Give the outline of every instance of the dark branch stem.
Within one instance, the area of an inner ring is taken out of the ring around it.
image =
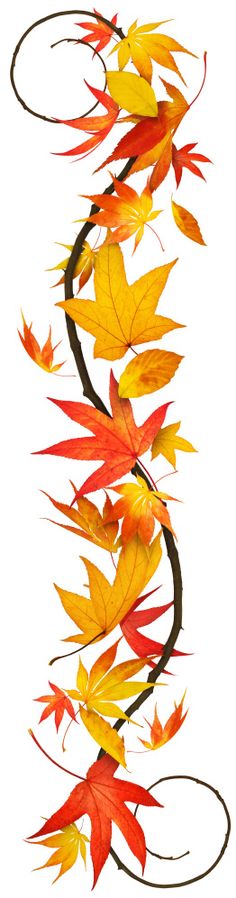
[[[154,684],[167,665],[182,625],[182,579],[178,554],[172,533],[163,526],[163,534],[172,571],[174,590],[174,615],[172,627],[164,649],[163,654],[158,663],[149,673],[148,680],[150,687],[145,693],[141,693],[126,711],[127,716],[131,716],[153,692]],[[202,873],[190,879],[175,883],[157,883],[151,882],[134,874],[122,861],[111,846],[110,853],[119,870],[123,870],[129,877],[142,884],[154,888],[170,889],[192,884],[206,877],[218,864],[222,858],[227,847],[231,828],[230,816],[225,801],[216,789],[207,783],[193,777],[185,775],[178,775],[164,777],[149,787],[149,790],[163,782],[178,779],[191,781],[210,790],[222,805],[227,821],[227,828],[225,838],[221,849],[215,861]],[[61,11],[46,16],[31,25],[25,32],[20,39],[13,54],[10,73],[11,83],[17,99],[24,109],[36,117],[54,123],[58,123],[53,119],[47,118],[28,107],[18,92],[15,82],[15,65],[19,51],[28,35],[37,27],[57,17],[83,14],[102,22],[109,26],[122,40],[125,36],[123,31],[101,15],[87,10],[74,9]],[[66,323],[70,345],[75,361],[83,389],[83,393],[96,408],[109,416],[110,414],[102,400],[94,388],[89,375],[74,322],[66,314]],[[91,222],[86,222],[77,237],[65,273],[65,300],[73,298],[73,277],[76,264],[82,251],[84,240],[95,225]],[[148,474],[137,462],[132,470],[134,476],[141,475],[145,480],[150,490],[153,488]],[[76,777],[82,779],[78,774],[74,774],[54,761],[41,746],[31,730],[30,734],[45,756],[63,770]],[[118,176],[120,182],[127,177],[135,158],[130,158]],[[189,854],[189,850],[178,857],[164,857],[146,849],[150,854],[160,859],[171,860],[176,860]],[[104,194],[112,194],[114,187],[113,182],[105,189]],[[122,727],[125,721],[120,719],[114,724],[117,731]],[[99,211],[99,207],[92,205],[90,214],[94,214]],[[102,749],[98,755],[98,759],[105,753]],[[90,112],[96,107],[97,103],[88,111]],[[106,73],[105,62],[102,60],[103,66]],[[58,659],[53,659],[51,663]]]
[[[149,787],[148,791],[149,791],[163,782],[177,780],[186,780],[206,788],[213,794],[220,803],[225,813],[227,824],[226,834],[220,851],[215,860],[206,870],[192,878],[180,882],[170,883],[156,883],[140,877],[131,871],[121,860],[112,847],[110,849],[110,853],[119,870],[123,870],[124,873],[134,880],[152,888],[172,889],[187,886],[204,878],[212,872],[221,860],[226,850],[228,843],[231,830],[231,824],[230,815],[226,804],[223,798],[215,788],[204,781],[194,777],[186,775],[175,775],[171,776],[163,777]]]
[[[125,36],[121,28],[119,28],[114,24],[99,14],[83,9],[73,9],[71,10],[59,11],[48,15],[34,22],[24,33],[21,37],[14,51],[11,64],[10,73],[10,78],[13,90],[18,101],[25,110],[35,117],[54,124],[58,123],[56,119],[50,118],[35,111],[25,103],[16,86],[15,79],[15,66],[18,55],[23,43],[30,33],[39,26],[59,17],[73,15],[87,15],[109,26],[113,32],[117,34],[120,39],[123,39]],[[91,47],[94,53],[101,59],[105,71],[106,73],[106,67],[104,61],[98,51]],[[97,101],[86,113],[86,116],[97,107],[98,103]],[[84,43],[82,40],[77,43]]]

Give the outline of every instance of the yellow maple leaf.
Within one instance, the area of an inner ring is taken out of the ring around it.
[[[89,580],[90,599],[55,586],[65,611],[74,622],[81,632],[69,637],[63,641],[77,643],[85,645],[92,641],[98,641],[111,632],[127,613],[136,599],[141,593],[159,565],[161,557],[160,535],[159,533],[149,547],[145,546],[137,535],[121,550],[114,581],[112,585],[97,567],[91,562],[83,557]]]
[[[150,688],[150,683],[137,681],[131,683],[126,681],[142,670],[147,662],[147,658],[126,660],[112,668],[120,639],[119,639],[94,662],[89,675],[80,657],[76,684],[78,688],[66,690],[69,697],[79,702],[79,712],[83,723],[97,743],[125,768],[126,766],[123,740],[109,722],[104,721],[103,717],[120,718],[134,723],[116,703],[117,700],[127,699]]]
[[[89,841],[88,837],[83,833],[79,831],[75,823],[73,823],[62,828],[61,832],[51,836],[43,840],[39,840],[34,843],[40,845],[50,848],[55,848],[57,849],[43,865],[34,869],[36,870],[43,869],[47,867],[61,865],[57,877],[52,881],[55,882],[73,866],[77,859],[79,851],[86,867],[86,845]]]
[[[158,340],[169,331],[182,326],[171,319],[155,314],[156,306],[167,281],[170,272],[177,260],[151,270],[141,277],[132,285],[128,286],[122,252],[118,244],[101,246],[97,256],[94,282],[96,301],[84,299],[71,299],[57,304],[80,326],[95,337],[94,356],[108,359],[112,361],[123,357],[127,350],[131,347],[154,340]]]
[[[193,452],[197,451],[190,442],[182,437],[177,435],[181,422],[179,422],[169,425],[161,429],[154,440],[152,447],[152,459],[156,458],[160,454],[164,456],[175,469],[176,466],[176,450],[179,450],[187,452]]]
[[[127,36],[113,48],[109,55],[118,52],[118,59],[119,69],[123,70],[130,60],[130,59],[141,76],[150,84],[152,79],[152,59],[156,62],[178,74],[182,81],[186,83],[178,68],[172,55],[172,52],[180,52],[197,57],[172,38],[160,33],[156,34],[150,34],[157,28],[171,20],[165,20],[161,22],[155,22],[137,27],[137,19],[128,30]]]
[[[96,250],[92,249],[88,241],[84,241],[82,251],[76,264],[74,270],[73,279],[79,277],[79,284],[78,293],[89,279],[95,266],[96,254]],[[69,256],[51,268],[47,269],[47,271],[62,271],[64,272],[61,278],[52,286],[55,287],[64,283],[65,279],[65,273],[70,257]],[[74,245],[69,245],[61,243],[57,244],[69,250],[71,254]]]

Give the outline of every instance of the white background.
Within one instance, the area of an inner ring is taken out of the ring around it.
[[[40,371],[23,352],[17,334],[22,306],[28,322],[33,318],[35,335],[43,342],[51,321],[55,340],[64,339],[56,358],[69,358],[64,373],[76,374],[66,339],[63,313],[53,305],[63,297],[62,289],[50,290],[54,277],[44,272],[63,257],[53,241],[73,242],[77,227],[72,221],[87,214],[88,204],[77,195],[105,189],[108,174],[90,175],[114,144],[114,134],[94,156],[76,164],[50,153],[68,149],[80,141],[73,130],[44,123],[25,113],[14,97],[9,80],[10,56],[22,32],[37,18],[63,8],[64,4],[24,0],[7,5],[3,49],[4,102],[2,116],[2,278],[1,376],[2,390],[2,545],[2,658],[1,737],[2,772],[1,819],[5,843],[2,865],[4,894],[51,895],[52,871],[29,872],[48,858],[48,850],[27,846],[22,839],[40,826],[40,815],[48,816],[63,803],[76,781],[49,764],[32,743],[26,731],[32,725],[52,757],[83,774],[96,755],[96,748],[83,731],[68,738],[68,750],[63,759],[52,719],[37,728],[40,706],[31,699],[47,691],[48,670],[52,680],[65,687],[73,686],[77,663],[76,658],[48,669],[48,659],[64,649],[59,640],[75,631],[56,598],[52,582],[79,592],[85,579],[79,553],[89,557],[113,577],[106,554],[40,519],[51,512],[39,489],[44,489],[63,501],[70,498],[69,477],[80,483],[88,473],[88,464],[31,455],[32,451],[78,433],[78,429],[47,402],[45,396],[80,400],[82,392],[77,378],[57,378]],[[168,689],[157,689],[158,708],[164,721],[187,685],[190,712],[180,733],[165,747],[149,756],[128,755],[132,778],[146,786],[164,775],[185,773],[207,780],[223,794],[234,819],[235,699],[234,695],[235,651],[234,396],[235,350],[234,237],[233,58],[234,23],[231,4],[199,3],[194,6],[183,0],[157,5],[146,1],[144,16],[141,3],[119,3],[119,22],[125,31],[137,14],[141,22],[175,17],[164,29],[201,58],[176,57],[189,86],[185,96],[192,99],[202,78],[202,51],[208,49],[208,75],[205,90],[177,133],[177,146],[197,140],[201,151],[214,160],[214,166],[204,166],[208,185],[186,172],[177,195],[172,174],[155,197],[155,206],[166,210],[157,222],[165,248],[165,258],[148,231],[135,257],[131,259],[131,241],[124,247],[130,281],[152,267],[180,256],[160,304],[160,312],[188,324],[186,329],[165,337],[162,345],[186,355],[178,374],[165,390],[133,402],[137,422],[165,400],[174,399],[167,422],[182,420],[182,432],[199,450],[198,455],[178,455],[179,474],[162,484],[185,503],[172,509],[184,579],[184,629],[177,646],[194,655],[168,663],[176,677],[168,680]],[[173,863],[147,861],[146,877],[161,882],[182,880],[203,871],[214,859],[224,838],[225,820],[216,801],[196,787],[165,784],[155,794],[166,806],[164,811],[139,812],[150,848],[166,855],[191,849],[190,858]],[[17,83],[27,102],[41,112],[64,118],[82,113],[88,104],[83,75],[102,88],[101,69],[86,50],[68,45],[50,51],[50,44],[61,37],[80,35],[74,24],[76,15],[37,30],[26,42],[17,69]],[[192,898],[234,895],[233,835],[226,856],[210,877],[190,887]],[[202,247],[185,239],[175,226],[170,213],[170,193],[197,216],[208,247]],[[131,896],[149,894],[149,890],[126,878],[109,859],[96,888],[97,897],[127,889]],[[91,886],[91,868],[86,876],[80,863],[55,885],[58,896],[87,895]],[[92,359],[93,341],[87,334],[83,340],[88,368],[103,398],[108,401],[109,363]],[[160,571],[160,602],[170,599],[170,582],[166,563]],[[123,841],[114,833],[122,857],[139,873]],[[170,468],[156,459],[153,470],[157,478]],[[156,632],[164,639],[172,622],[170,616]],[[103,0],[101,12],[110,17],[117,9]],[[130,747],[137,748],[136,734],[127,732]],[[150,720],[154,709],[151,698],[144,709]],[[144,186],[144,173],[131,182],[138,188]],[[97,648],[89,649],[88,665],[96,658]],[[116,363],[114,369],[118,377],[124,363]],[[82,294],[91,297],[90,283]],[[163,70],[166,81],[173,77]]]

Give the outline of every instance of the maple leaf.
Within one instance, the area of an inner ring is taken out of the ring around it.
[[[81,632],[66,638],[64,642],[73,642],[85,645],[92,641],[97,641],[103,638],[112,631],[128,612],[155,572],[160,562],[162,553],[160,543],[161,532],[153,541],[149,547],[145,546],[136,535],[120,552],[114,581],[112,585],[100,570],[86,558],[82,558],[87,572],[89,584],[89,599],[77,594],[63,589],[59,586],[55,586],[63,607],[67,614],[74,622]]]
[[[188,238],[202,245],[206,245],[201,233],[198,223],[195,217],[187,210],[183,207],[174,202],[172,198],[171,204],[173,216],[175,223],[181,232]]]
[[[185,692],[179,705],[175,705],[175,710],[168,719],[163,728],[161,724],[157,712],[157,707],[155,706],[153,725],[146,721],[150,728],[151,742],[144,741],[138,737],[146,749],[155,750],[163,745],[173,737],[182,725],[188,712],[187,710],[182,717],[183,705],[186,692]]]
[[[50,398],[52,402],[74,421],[93,432],[93,437],[81,437],[63,441],[33,454],[47,454],[76,459],[104,460],[104,464],[91,475],[86,480],[78,491],[75,498],[105,486],[117,480],[132,469],[138,457],[147,451],[163,423],[169,403],[163,405],[151,414],[141,426],[137,426],[134,420],[131,403],[128,399],[120,399],[118,392],[118,385],[111,370],[110,383],[110,399],[113,417],[112,418],[93,407],[80,402],[63,401]]]
[[[172,527],[168,511],[162,500],[173,499],[173,497],[159,491],[149,490],[145,480],[140,476],[136,476],[137,483],[125,483],[112,488],[122,496],[108,512],[107,521],[117,521],[122,517],[121,539],[124,546],[137,533],[140,538],[145,545],[149,544],[153,535],[155,523],[155,519],[173,533]]]
[[[146,657],[151,655],[162,656],[164,648],[164,644],[150,638],[138,632],[139,627],[143,627],[152,623],[169,610],[173,606],[173,602],[157,607],[147,608],[137,611],[137,609],[143,601],[151,595],[156,590],[151,590],[150,592],[137,599],[129,611],[120,622],[120,627],[123,635],[130,648],[140,657]],[[183,656],[185,653],[173,649],[170,656]],[[150,667],[154,667],[155,663],[149,659],[148,664]]]
[[[44,695],[34,700],[40,702],[47,703],[47,707],[43,711],[39,722],[41,722],[50,716],[48,715],[55,713],[55,724],[57,733],[61,722],[66,711],[73,720],[75,720],[75,712],[72,704],[63,690],[62,690],[53,683],[49,682],[49,686],[53,691],[54,694]]]
[[[160,101],[158,104],[157,116],[137,116],[134,118],[129,116],[125,121],[135,121],[136,123],[129,133],[124,135],[113,152],[100,166],[97,170],[98,171],[113,160],[135,156],[135,160],[129,172],[129,175],[152,165],[158,160],[163,149],[163,140],[171,135],[177,128],[189,108],[189,105],[182,94],[175,86],[170,84],[163,79],[160,79],[172,101]]]
[[[91,838],[90,845],[91,855],[94,871],[94,886],[109,854],[112,831],[112,821],[119,827],[129,847],[144,869],[146,857],[146,845],[143,831],[136,818],[126,806],[126,801],[150,807],[162,807],[147,790],[135,783],[113,778],[118,765],[114,759],[105,755],[90,767],[84,780],[73,789],[65,803],[47,820],[39,830],[29,838],[33,839],[46,835],[71,824],[86,814],[90,817],[91,825]]]
[[[106,242],[108,244],[121,242],[136,234],[134,248],[134,252],[143,237],[145,225],[150,226],[150,222],[158,216],[162,210],[152,211],[153,202],[150,187],[148,181],[140,196],[133,188],[113,177],[113,184],[118,196],[110,196],[106,194],[85,195],[84,196],[100,207],[101,211],[79,221],[88,221],[110,229],[111,227],[116,229],[107,235]]]
[[[172,162],[175,173],[176,181],[177,189],[182,178],[182,173],[184,167],[188,169],[194,174],[204,180],[205,178],[198,166],[195,165],[195,161],[206,162],[211,163],[211,160],[207,157],[201,154],[197,153],[191,153],[192,149],[198,144],[196,143],[192,143],[186,145],[179,149],[178,150],[174,144],[172,144]]]
[[[196,55],[187,50],[175,40],[163,34],[149,34],[157,28],[171,20],[147,24],[137,27],[137,19],[128,30],[127,36],[114,47],[110,53],[118,52],[118,59],[119,69],[122,71],[130,59],[141,76],[145,78],[150,84],[152,79],[152,59],[160,65],[169,69],[178,74],[182,81],[185,83],[184,79],[179,70],[172,55],[172,52],[182,52],[197,58]]]
[[[130,286],[127,281],[122,251],[118,244],[102,245],[97,254],[94,282],[96,301],[81,299],[72,299],[57,303],[76,323],[95,337],[94,358],[101,357],[112,361],[122,357],[130,347],[151,341],[160,339],[165,334],[174,329],[182,326],[171,319],[155,314],[156,306],[167,281],[170,272],[177,260],[149,271]]]
[[[90,43],[96,43],[96,48],[97,52],[101,52],[108,45],[110,41],[114,36],[114,32],[112,28],[108,27],[110,26],[98,18],[97,23],[89,21],[85,22],[75,23],[77,25],[81,28],[89,31],[89,34],[83,37],[83,42]],[[112,17],[111,22],[112,24],[116,25],[118,13]],[[93,11],[97,16],[101,16],[101,13],[94,8]]]
[[[132,721],[120,708],[115,701],[129,698],[150,688],[150,683],[136,681],[132,683],[126,681],[143,669],[147,662],[146,657],[140,660],[134,659],[120,663],[110,670],[116,657],[119,639],[115,643],[102,654],[95,662],[92,667],[89,675],[80,658],[77,676],[77,689],[65,690],[69,696],[79,702],[79,711],[81,719],[87,729],[98,744],[123,766],[126,767],[124,747],[124,741],[110,724],[103,719],[104,716]]]
[[[167,426],[161,429],[154,440],[152,448],[152,459],[156,458],[160,454],[164,456],[175,469],[176,466],[176,450],[179,450],[187,452],[193,452],[197,451],[189,441],[177,435],[181,422],[178,422]]]
[[[51,325],[49,328],[49,334],[46,342],[41,349],[32,331],[32,323],[28,326],[25,320],[22,312],[23,330],[23,336],[18,329],[19,336],[23,346],[30,357],[38,366],[49,373],[55,373],[66,363],[64,362],[59,364],[53,365],[54,352],[60,344],[59,343],[52,347],[51,334]]]
[[[51,502],[53,506],[72,521],[77,526],[70,526],[58,522],[52,521],[51,522],[75,534],[88,540],[98,546],[107,550],[112,553],[117,551],[120,546],[120,541],[116,539],[118,531],[118,524],[114,523],[107,523],[107,518],[112,508],[112,504],[107,494],[102,514],[98,510],[97,506],[85,497],[81,497],[77,503],[77,510],[69,505],[57,501],[44,491],[42,491]],[[76,495],[77,491],[73,484],[74,494]]]
[[[84,241],[82,251],[75,266],[73,274],[73,279],[79,277],[79,280],[78,293],[89,279],[95,266],[96,254],[96,250],[92,249],[88,241]],[[65,272],[70,258],[70,256],[51,268],[47,269],[47,271],[61,271]],[[64,283],[65,279],[65,273],[53,286],[54,287],[58,286]],[[71,254],[74,246],[60,243],[58,245],[62,246],[69,250]]]
[[[60,833],[50,836],[46,839],[35,842],[35,844],[41,845],[50,848],[55,848],[57,849],[50,857],[44,865],[34,868],[35,871],[48,867],[60,865],[60,870],[53,882],[54,883],[73,866],[77,859],[79,851],[84,863],[86,869],[86,843],[90,842],[85,834],[79,831],[75,823],[72,823],[67,826],[63,827]]]
[[[55,155],[68,156],[87,155],[102,143],[111,130],[119,114],[119,107],[115,101],[106,93],[92,86],[85,82],[87,86],[93,95],[104,107],[107,111],[106,115],[96,116],[89,116],[82,118],[67,120],[57,120],[61,123],[78,130],[83,130],[89,132],[92,136],[87,140],[70,150],[58,153]]]

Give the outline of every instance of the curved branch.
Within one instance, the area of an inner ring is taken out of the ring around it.
[[[49,21],[59,17],[71,15],[86,15],[99,21],[106,25],[122,39],[125,37],[123,30],[99,14],[83,9],[74,9],[70,10],[59,11],[48,15],[36,21],[24,32],[15,48],[12,59],[10,70],[10,79],[13,90],[18,101],[25,110],[35,117],[47,122],[54,124],[59,124],[56,119],[50,118],[35,111],[25,103],[16,86],[15,77],[15,67],[17,58],[20,50],[27,36],[39,26]],[[86,42],[86,43],[101,60],[106,73],[106,67],[104,61],[99,52]],[[97,101],[84,115],[87,115],[97,107],[98,103]],[[84,43],[83,39],[75,41],[78,43]]]
[[[110,849],[110,853],[119,870],[123,870],[129,877],[142,884],[154,888],[158,888],[167,889],[183,887],[199,881],[211,873],[220,862],[226,850],[228,843],[231,830],[231,821],[229,812],[226,804],[223,798],[215,788],[206,782],[192,776],[184,775],[174,775],[172,776],[163,777],[149,787],[148,791],[163,782],[174,780],[188,780],[206,788],[213,793],[222,806],[226,817],[227,825],[226,834],[221,849],[214,862],[203,872],[187,880],[173,883],[156,883],[145,879],[133,873],[121,860],[112,847]]]

